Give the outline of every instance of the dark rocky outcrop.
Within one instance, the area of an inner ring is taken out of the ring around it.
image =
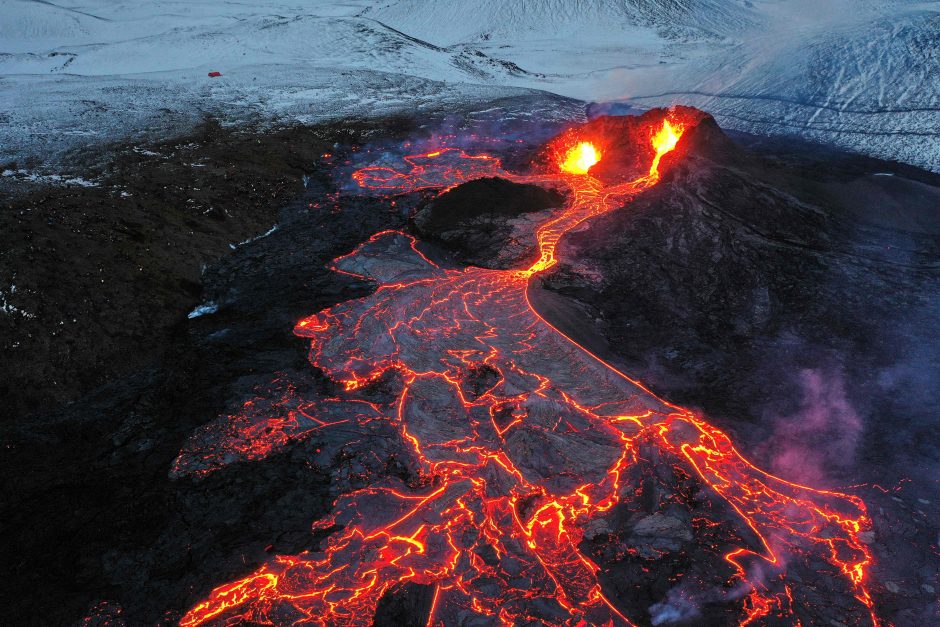
[[[414,223],[419,234],[424,238],[438,243],[455,253],[463,262],[490,268],[514,268],[523,262],[537,256],[533,222],[544,217],[541,212],[561,206],[566,198],[560,192],[534,185],[522,184],[491,176],[467,182],[437,197],[415,215]]]
[[[0,472],[3,496],[0,510],[7,539],[0,550],[0,559],[8,571],[3,597],[9,624],[74,625],[91,612],[95,617],[90,624],[172,625],[183,611],[223,579],[244,576],[276,554],[315,550],[326,533],[311,533],[311,523],[329,511],[333,497],[329,471],[311,465],[314,442],[272,456],[270,466],[245,463],[203,480],[173,479],[168,475],[174,460],[193,430],[284,379],[297,390],[331,393],[335,387],[306,361],[306,345],[290,332],[296,320],[326,306],[370,293],[374,286],[331,271],[327,264],[379,230],[406,227],[402,211],[413,208],[421,196],[400,196],[397,209],[380,199],[355,196],[336,206],[326,201],[331,189],[322,177],[314,177],[304,194],[271,215],[279,229],[234,250],[202,272],[201,298],[164,305],[173,325],[154,329],[149,341],[160,345],[154,366],[117,379],[56,412],[33,416],[5,414]],[[199,301],[215,303],[215,312],[187,320],[186,311]],[[113,614],[122,621],[108,622],[101,617]],[[186,256],[174,260],[182,268]],[[117,367],[134,368],[135,361]]]
[[[247,129],[224,128],[211,120],[189,135],[149,145],[121,145],[106,153],[86,156],[84,177],[98,181],[98,186],[39,187],[12,194],[0,189],[0,307],[12,307],[10,314],[0,311],[0,347],[5,355],[0,371],[0,393],[6,413],[0,421],[53,410],[114,379],[157,364],[172,327],[200,301],[202,269],[231,253],[231,247],[267,231],[276,223],[281,207],[304,190],[303,179],[324,180],[333,164],[334,143],[352,143],[375,131],[376,125],[352,122],[251,132]],[[387,137],[406,128],[401,121],[389,121],[383,131]]]

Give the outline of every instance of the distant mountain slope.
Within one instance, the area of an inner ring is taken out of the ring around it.
[[[208,112],[231,121],[284,119],[305,122],[339,116],[378,114],[532,90],[544,90],[587,101],[623,101],[646,107],[685,103],[711,111],[725,128],[768,134],[791,134],[940,171],[940,3],[903,0],[465,0],[324,0],[300,5],[281,0],[236,4],[217,0],[154,0],[147,2],[2,0],[0,27],[0,165],[31,156],[46,160],[69,148],[188,125]],[[217,80],[207,77],[209,71],[223,72]]]
[[[750,23],[754,14],[747,3],[737,0],[589,0],[574,2],[567,0],[540,0],[533,2],[506,2],[502,0],[441,0],[431,3],[420,0],[398,0],[386,6],[365,12],[364,15],[407,30],[412,35],[442,45],[450,45],[483,41],[517,44],[521,41],[548,37],[583,36],[589,46],[592,38],[608,39],[612,35],[646,27],[662,29],[664,34],[676,36],[684,31],[702,36],[711,36],[733,32]],[[572,40],[573,48],[578,48],[579,41]]]
[[[794,134],[870,154],[909,162],[938,170],[940,163],[940,3],[881,0],[704,0],[596,0],[576,3],[557,0],[518,3],[443,0],[419,10],[419,0],[399,0],[385,7],[363,13],[395,28],[441,44],[472,46],[538,74],[541,86],[568,96],[589,100],[626,100],[649,106],[688,103],[712,111],[727,128],[770,134]],[[536,87],[524,77],[519,82]]]
[[[26,51],[34,47],[44,47],[51,43],[63,44],[81,41],[93,31],[93,17],[49,4],[19,0],[6,0],[2,5],[3,18],[0,22],[0,39],[4,53]]]
[[[637,81],[631,95],[646,105],[680,101],[690,103],[713,112],[728,127],[764,134],[794,134],[870,154],[940,169],[940,14],[940,3],[872,3],[856,11],[799,20],[794,7],[783,1],[766,19],[772,27],[765,32],[755,31],[726,51],[664,77],[646,76],[646,88]]]

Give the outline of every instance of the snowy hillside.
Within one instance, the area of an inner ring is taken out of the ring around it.
[[[738,30],[749,23],[753,13],[744,3],[733,0],[705,0],[698,2],[675,0],[630,0],[626,1],[594,0],[575,2],[568,0],[547,0],[511,3],[501,0],[471,0],[464,2],[425,2],[421,0],[399,0],[387,6],[367,11],[365,15],[398,27],[406,28],[409,34],[439,45],[488,42],[493,45],[509,45],[554,39],[574,45],[574,51],[582,47],[614,42],[622,45],[626,43],[620,36],[633,34],[642,28],[658,28],[667,36],[717,36]]]
[[[726,127],[764,133],[799,134],[879,156],[899,159],[940,171],[940,3],[878,0],[535,0],[520,2],[501,0],[351,0],[231,2],[220,0],[154,0],[150,2],[0,0],[0,162],[35,155],[46,159],[70,147],[146,132],[172,132],[211,112],[231,121],[277,119],[313,120],[346,115],[368,115],[486,99],[523,89],[545,90],[588,101],[629,100],[642,107],[684,102],[712,111]]]

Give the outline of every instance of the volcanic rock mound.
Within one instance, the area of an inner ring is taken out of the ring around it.
[[[519,266],[523,260],[531,260],[537,256],[533,225],[544,219],[546,211],[563,205],[565,198],[561,192],[535,185],[515,183],[498,177],[489,177],[470,181],[442,194],[415,215],[414,223],[421,237],[434,241],[455,252],[462,261],[474,265],[497,269],[505,269]]]

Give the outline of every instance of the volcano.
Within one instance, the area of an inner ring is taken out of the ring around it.
[[[835,318],[824,311],[898,284],[918,285],[909,298],[934,294],[938,244],[925,210],[940,193],[938,177],[911,168],[726,135],[707,113],[675,106],[635,116],[604,116],[563,129],[545,141],[488,150],[446,137],[357,146],[285,212],[280,227],[208,273],[203,313],[193,316],[161,369],[67,408],[57,419],[63,426],[102,416],[101,438],[64,453],[24,424],[17,440],[19,461],[38,478],[21,494],[53,503],[43,484],[56,484],[65,464],[89,493],[100,495],[95,467],[136,467],[124,490],[89,507],[86,515],[121,533],[78,548],[81,587],[97,591],[83,615],[85,624],[449,625],[882,624],[926,617],[933,603],[928,582],[901,590],[885,559],[905,544],[929,548],[934,523],[922,509],[914,531],[891,526],[910,512],[894,487],[860,485],[871,477],[820,459],[815,474],[800,474],[775,450],[803,437],[836,438],[842,431],[793,431],[762,419],[760,395],[786,378],[779,371],[751,380],[774,337],[872,338],[882,309]],[[877,219],[847,212],[848,201],[877,189],[906,211]],[[147,524],[127,525],[141,493],[156,515]],[[62,575],[39,569],[20,581],[61,583]],[[44,542],[27,543],[35,565],[55,549]],[[223,398],[228,406],[212,420],[205,397]],[[100,453],[122,437],[128,446],[102,463]],[[936,554],[920,551],[919,573],[939,563]],[[38,460],[65,455],[72,463],[40,467]],[[852,354],[873,355],[859,339]],[[881,473],[894,465],[868,457]],[[27,509],[13,523],[29,529]]]
[[[693,135],[705,116],[693,110],[654,111],[636,119],[604,119],[569,132],[549,144],[548,151],[566,155],[540,173],[512,175],[490,158],[491,174],[527,185],[566,186],[570,200],[535,224],[536,260],[512,269],[462,268],[433,260],[414,238],[401,231],[382,231],[333,263],[334,270],[375,282],[373,295],[338,305],[297,322],[294,333],[310,341],[310,362],[345,390],[334,398],[291,398],[261,414],[254,400],[242,415],[213,424],[186,448],[173,466],[176,477],[214,472],[240,458],[257,463],[289,443],[338,428],[348,438],[320,451],[320,460],[349,446],[352,432],[357,457],[369,454],[378,428],[384,439],[394,433],[410,480],[381,480],[342,496],[318,529],[340,528],[319,552],[280,556],[243,579],[221,585],[183,616],[181,625],[229,624],[233,622],[371,624],[381,599],[407,583],[433,589],[427,624],[459,624],[469,617],[497,623],[590,624],[635,623],[630,601],[612,598],[602,584],[603,562],[584,545],[633,515],[633,534],[657,538],[632,549],[640,562],[677,541],[709,537],[708,546],[694,561],[711,572],[681,578],[693,595],[712,594],[730,621],[746,624],[760,619],[798,617],[807,601],[797,582],[788,581],[786,561],[802,555],[820,565],[820,577],[851,617],[878,622],[865,578],[872,554],[859,537],[872,526],[861,498],[788,482],[757,469],[738,453],[727,436],[696,415],[659,398],[552,326],[529,301],[529,282],[554,266],[560,238],[586,221],[613,211],[659,183],[665,157],[682,160],[682,135]],[[405,159],[399,176],[379,179],[384,194],[394,179],[403,193],[416,188],[413,178],[459,182],[460,170],[433,160],[441,151]],[[661,473],[667,467],[670,480],[697,484],[708,495],[658,497],[652,513],[642,515],[646,472]],[[375,385],[383,385],[390,399],[377,403],[361,393]],[[689,508],[684,516],[669,515],[678,503]],[[367,188],[374,173],[356,177]]]

